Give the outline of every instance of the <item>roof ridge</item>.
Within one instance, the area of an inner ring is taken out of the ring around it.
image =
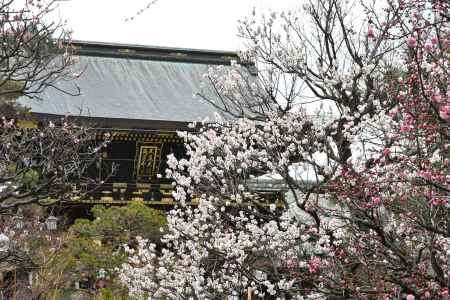
[[[75,55],[112,57],[119,58],[125,58],[151,60],[174,61],[190,62],[195,63],[218,64],[223,64],[227,65],[234,61],[241,63],[237,52],[230,51],[212,50],[196,49],[169,47],[151,46],[116,43],[111,43],[88,41],[81,41],[75,40],[70,42],[72,48]]]

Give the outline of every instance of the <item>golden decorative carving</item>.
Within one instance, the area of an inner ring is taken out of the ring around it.
[[[124,48],[120,49],[118,49],[118,52],[121,53],[136,53],[136,50],[132,49]]]
[[[139,177],[147,177],[151,178],[155,177],[158,170],[161,159],[161,155],[162,143],[153,143],[149,144],[145,143],[137,143],[137,152],[136,175],[139,179]]]
[[[38,128],[38,125],[36,121],[31,120],[27,120],[19,119],[17,122],[17,126],[20,128]]]

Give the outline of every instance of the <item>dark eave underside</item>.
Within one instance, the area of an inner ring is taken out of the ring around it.
[[[42,121],[46,122],[51,121],[58,124],[63,118],[67,118],[67,120],[81,125],[100,130],[105,129],[116,129],[134,131],[145,131],[149,133],[162,131],[175,133],[178,131],[184,131],[189,130],[188,126],[189,122],[160,121],[160,120],[130,119],[96,117],[74,116],[62,117],[61,115],[40,113],[32,113],[30,119],[33,121]]]

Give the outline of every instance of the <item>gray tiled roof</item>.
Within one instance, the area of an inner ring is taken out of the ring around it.
[[[211,64],[227,64],[233,58],[231,53],[182,49],[160,48],[147,48],[140,46],[109,44],[81,43],[80,50],[76,53],[79,61],[73,68],[75,73],[85,69],[83,74],[73,82],[67,81],[58,82],[58,88],[74,93],[76,92],[75,83],[81,90],[81,96],[71,96],[52,88],[47,88],[40,96],[43,100],[27,99],[20,99],[19,103],[30,108],[33,113],[99,118],[147,120],[181,122],[190,122],[213,117],[216,110],[208,103],[193,98],[193,94],[199,92],[201,88],[202,77]]]

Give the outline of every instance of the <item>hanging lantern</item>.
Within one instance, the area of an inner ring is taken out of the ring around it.
[[[57,229],[57,219],[56,217],[51,215],[51,216],[48,217],[45,222],[47,230],[53,231]]]
[[[21,230],[24,226],[24,219],[23,215],[20,214],[13,217],[13,219],[14,225],[16,230]]]
[[[10,239],[5,234],[1,233],[0,236],[0,252],[8,252],[10,247]]]
[[[237,291],[233,290],[231,294],[228,298],[230,300],[238,300],[240,299],[239,295]]]
[[[106,278],[106,270],[102,268],[100,268],[97,273],[97,277],[98,279],[102,279]]]

